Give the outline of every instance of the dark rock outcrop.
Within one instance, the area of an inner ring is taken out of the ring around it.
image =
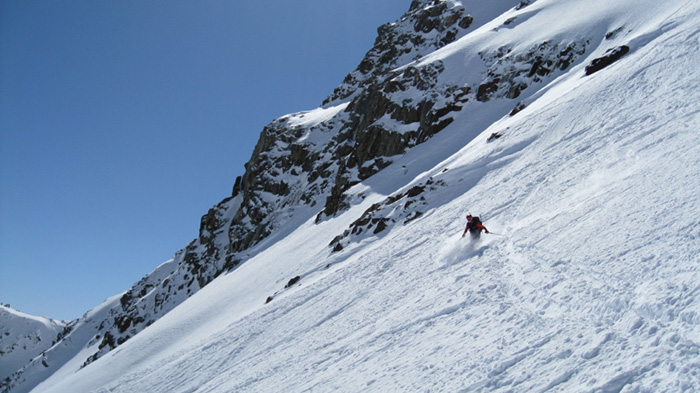
[[[376,235],[398,224],[405,225],[422,216],[425,212],[420,208],[428,203],[425,196],[446,184],[440,180],[436,181],[431,178],[423,184],[414,186],[406,191],[388,197],[380,203],[373,204],[363,213],[361,217],[352,223],[347,230],[333,239],[329,245],[333,252],[339,252],[355,241],[370,233]]]
[[[585,67],[585,71],[586,75],[590,75],[597,72],[610,65],[622,58],[622,57],[630,51],[629,47],[625,45],[608,50],[606,55],[595,59],[588,65]]]
[[[555,43],[548,41],[535,45],[525,52],[515,53],[508,47],[501,47],[494,53],[480,53],[486,64],[490,64],[485,81],[480,84],[477,90],[476,100],[486,102],[494,98],[504,98],[514,99],[519,97],[523,90],[532,84],[541,82],[555,72],[567,70],[585,51],[589,41],[582,40],[577,42],[565,43]]]
[[[296,276],[294,277],[288,281],[288,282],[285,286],[285,288],[288,288],[292,286],[298,282],[299,282],[301,278],[300,276]]]

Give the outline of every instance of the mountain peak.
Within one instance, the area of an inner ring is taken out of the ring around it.
[[[347,75],[343,83],[324,101],[324,105],[340,100],[346,99],[362,88],[366,87],[386,76],[387,72],[396,67],[404,65],[454,41],[465,34],[466,30],[472,25],[473,19],[459,2],[448,0],[422,1],[417,0],[412,3],[409,11],[396,21],[382,25],[377,30],[378,35],[373,46],[368,52],[355,71]]]

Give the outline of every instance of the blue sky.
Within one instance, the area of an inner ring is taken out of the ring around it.
[[[410,0],[194,1],[137,1],[26,0],[0,2],[0,301],[26,313],[70,320],[129,287],[197,236],[200,217],[213,205],[230,195],[235,177],[242,174],[262,128],[277,116],[317,107],[372,46],[378,25],[398,19],[410,6]]]

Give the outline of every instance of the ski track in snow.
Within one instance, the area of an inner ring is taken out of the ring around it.
[[[425,216],[380,236],[371,236],[337,254],[329,254],[328,241],[361,215],[371,201],[350,210],[344,218],[317,226],[307,223],[233,272],[220,278],[115,351],[63,381],[47,380],[35,392],[88,392],[238,392],[305,391],[602,392],[693,391],[700,388],[700,276],[698,272],[700,185],[700,92],[697,17],[670,21],[635,41],[635,51],[604,71],[585,78],[581,67],[559,79],[517,116],[503,119],[481,134],[507,130],[505,137],[488,145],[480,135],[456,154],[450,156],[421,176],[432,175],[448,184],[433,194]],[[487,227],[502,236],[483,234],[479,242],[461,238],[466,211],[481,215]],[[282,291],[284,280],[304,272],[300,283]],[[168,349],[152,356],[145,343]],[[523,24],[537,20],[534,7],[531,15],[517,22]],[[264,306],[265,296],[274,294],[276,299]],[[388,171],[405,164],[399,159]],[[543,1],[530,6],[545,7],[549,2]],[[457,123],[443,132],[460,129]]]

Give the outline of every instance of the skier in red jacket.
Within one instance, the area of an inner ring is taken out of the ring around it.
[[[467,225],[462,236],[463,238],[466,234],[468,230],[474,239],[479,238],[482,230],[488,234],[489,232],[487,228],[482,224],[480,218],[477,216],[472,216],[470,213],[467,217]]]

